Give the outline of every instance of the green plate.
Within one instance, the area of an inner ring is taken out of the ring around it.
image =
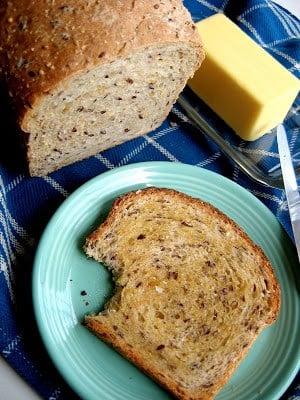
[[[294,247],[274,216],[264,205],[246,190],[229,180],[208,170],[184,164],[165,162],[149,162],[134,164],[109,171],[87,182],[73,193],[59,208],[46,228],[39,244],[34,264],[33,285],[33,297],[35,313],[41,336],[50,355],[61,374],[78,395],[87,400],[170,399],[169,395],[126,360],[83,327],[81,323],[86,313],[100,310],[112,291],[111,276],[103,266],[92,260],[88,260],[81,249],[86,237],[105,217],[114,199],[122,193],[150,186],[173,188],[212,203],[236,221],[266,253],[274,267],[282,288],[282,304],[279,318],[275,324],[263,331],[226,386],[217,396],[218,400],[238,399],[243,400],[276,400],[285,392],[299,369],[300,359],[299,334],[300,330],[300,304],[295,275],[299,267]]]

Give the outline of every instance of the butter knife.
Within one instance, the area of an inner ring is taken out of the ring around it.
[[[290,152],[285,129],[283,125],[280,124],[277,128],[277,141],[281,167],[284,185],[289,211],[295,242],[299,260],[300,263],[300,197],[295,173]]]

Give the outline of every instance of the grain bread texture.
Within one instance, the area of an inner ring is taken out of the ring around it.
[[[204,57],[201,40],[189,13],[180,0],[120,0],[93,1],[76,0],[66,1],[34,0],[5,0],[0,11],[0,57],[2,73],[6,79],[9,91],[17,107],[19,124],[27,143],[30,175],[44,175],[69,164],[95,154],[100,151],[149,132],[161,125],[187,81],[199,67]]]
[[[233,372],[244,357],[263,328],[273,323],[278,316],[280,305],[280,288],[270,263],[263,252],[236,223],[210,204],[173,190],[161,188],[148,188],[140,191],[128,193],[116,200],[106,220],[87,238],[84,248],[87,255],[104,264],[111,270],[115,284],[115,293],[100,313],[85,316],[85,324],[90,330],[112,346],[179,399],[212,400],[230,378]]]

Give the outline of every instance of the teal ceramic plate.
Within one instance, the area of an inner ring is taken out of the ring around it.
[[[41,336],[48,351],[60,373],[81,398],[89,400],[170,399],[169,395],[126,360],[88,331],[81,323],[86,313],[100,310],[112,291],[111,276],[103,266],[92,260],[88,260],[81,249],[86,236],[104,219],[114,199],[120,194],[148,186],[170,187],[212,203],[236,221],[266,253],[273,265],[282,289],[282,305],[279,319],[274,325],[264,330],[227,385],[218,395],[217,400],[237,399],[242,400],[276,400],[285,392],[299,368],[300,352],[299,343],[300,321],[300,307],[295,275],[299,267],[294,247],[271,212],[251,194],[228,179],[204,169],[188,165],[165,162],[149,162],[130,165],[107,172],[89,181],[74,192],[59,208],[49,223],[40,241],[35,260],[33,279],[33,296],[35,313]]]

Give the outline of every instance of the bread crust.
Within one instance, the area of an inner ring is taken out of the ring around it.
[[[26,132],[31,112],[42,97],[63,81],[80,72],[109,63],[117,58],[125,57],[133,51],[165,43],[189,42],[199,50],[199,66],[204,56],[204,53],[200,39],[188,12],[183,6],[181,0],[169,0],[165,2],[154,0],[112,0],[87,2],[83,1],[69,1],[67,6],[63,0],[56,0],[53,6],[51,1],[15,0],[4,3],[0,16],[0,59],[2,63],[2,71],[5,75],[10,93],[18,108],[20,126]]]
[[[139,191],[129,193],[116,199],[106,220],[88,237],[84,248],[87,254],[97,259],[95,252],[96,247],[101,246],[100,242],[105,240],[106,235],[113,230],[113,227],[122,215],[126,215],[132,204],[140,202],[141,206],[152,201],[156,198],[166,199],[176,206],[176,204],[181,203],[194,207],[195,210],[201,208],[214,221],[223,221],[228,230],[232,230],[246,242],[245,247],[249,246],[259,261],[259,269],[266,280],[268,289],[272,294],[269,305],[270,309],[264,320],[259,322],[259,326],[253,334],[249,335],[248,345],[242,348],[237,358],[227,366],[226,371],[222,374],[221,378],[210,387],[202,388],[188,388],[182,386],[160,371],[155,365],[151,365],[143,355],[122,337],[122,335],[109,324],[113,322],[106,321],[106,317],[115,306],[109,304],[106,311],[98,315],[87,315],[85,318],[85,325],[95,334],[118,351],[175,396],[180,399],[209,400],[213,399],[223,386],[227,383],[237,366],[246,355],[263,328],[273,323],[277,318],[280,308],[280,288],[272,267],[269,261],[261,248],[253,242],[247,234],[231,219],[217,208],[210,204],[199,199],[193,198],[183,193],[170,189],[152,187]],[[108,263],[108,267],[114,272],[115,266]],[[117,315],[119,311],[115,311]]]

